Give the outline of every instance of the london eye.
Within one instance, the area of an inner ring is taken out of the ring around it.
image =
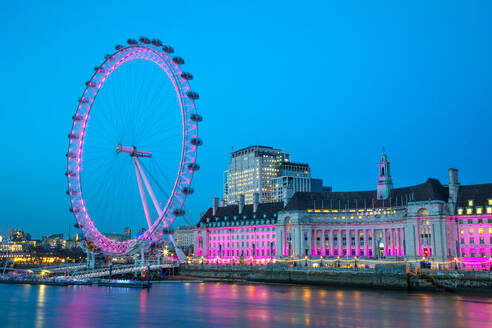
[[[203,143],[198,137],[198,123],[203,119],[196,111],[195,102],[200,96],[189,87],[194,75],[181,69],[185,60],[175,55],[172,47],[164,44],[159,40],[142,37],[138,40],[128,39],[126,45],[117,45],[114,52],[105,56],[103,62],[95,67],[91,78],[86,82],[84,91],[78,102],[77,110],[73,116],[68,148],[66,173],[71,210],[85,238],[104,254],[113,255],[133,254],[138,249],[144,248],[169,236],[173,222],[185,214],[184,205],[187,196],[193,193],[192,180],[195,171],[199,169],[196,159],[198,147]]]

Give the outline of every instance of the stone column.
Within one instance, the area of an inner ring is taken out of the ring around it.
[[[368,257],[367,256],[369,247],[369,238],[366,237],[368,236],[367,229],[364,229],[364,256]]]
[[[372,256],[376,256],[376,240],[375,229],[372,229]]]
[[[406,256],[405,249],[405,243],[404,232],[404,228],[400,228],[400,238],[401,252],[401,256]]]
[[[350,256],[350,250],[351,246],[350,243],[351,242],[350,237],[350,227],[349,229],[347,225],[346,234],[346,256]]]
[[[338,256],[341,256],[342,254],[342,232],[340,227],[337,231],[338,235]]]
[[[356,249],[355,250],[355,254],[356,256],[360,256],[360,241],[359,230],[357,229],[355,229],[355,245]]]
[[[334,247],[333,242],[334,244],[334,237],[333,239],[334,234],[334,230],[332,228],[329,233],[329,238],[330,236],[329,242],[330,252],[330,256],[333,256],[334,251]]]
[[[394,228],[394,233],[395,245],[394,256],[398,256],[399,254],[399,228]]]
[[[391,255],[394,256],[395,254],[395,229],[393,228],[392,227],[390,231],[391,245]]]
[[[384,251],[384,256],[387,256],[388,245],[387,244],[387,238],[386,229],[383,229],[383,235]]]
[[[326,230],[324,229],[322,230],[321,231],[321,256],[325,256],[326,254],[326,239],[325,241],[326,236],[325,234]]]
[[[304,257],[305,253],[305,251],[307,240],[305,240],[305,234],[307,239],[307,231],[300,229],[301,233],[300,251],[298,254],[299,257]]]
[[[309,244],[310,246],[308,250],[308,256],[312,256],[313,254],[313,250],[316,239],[314,233],[315,235],[315,231],[311,226],[309,236],[308,235],[309,240]]]

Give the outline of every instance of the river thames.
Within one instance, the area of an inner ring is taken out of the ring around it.
[[[72,286],[68,287],[17,285],[0,285],[0,327],[7,327],[158,327],[300,327],[304,326],[325,327],[490,327],[492,323],[492,298],[480,296],[467,296],[444,293],[410,293],[398,291],[362,290],[284,285],[209,283],[186,283],[182,284],[156,284],[149,290],[95,287],[91,286]]]

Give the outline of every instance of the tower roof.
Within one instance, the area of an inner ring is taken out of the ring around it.
[[[387,155],[385,154],[385,150],[383,145],[382,149],[382,153],[381,156],[380,163],[383,162],[388,162]]]

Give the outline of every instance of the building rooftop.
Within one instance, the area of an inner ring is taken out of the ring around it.
[[[389,198],[385,200],[377,200],[377,190],[363,191],[335,192],[296,192],[285,208],[287,210],[322,209],[349,209],[374,208],[405,205],[409,202],[414,201],[422,201],[437,200],[448,201],[448,188],[444,186],[436,179],[429,178],[425,183],[413,186],[401,188],[396,188],[391,190]]]
[[[488,199],[492,199],[492,183],[488,184],[482,184],[468,185],[460,186],[458,196],[457,207],[469,207],[468,201],[473,199],[473,206],[488,206]]]
[[[234,157],[247,153],[252,152],[256,152],[275,153],[279,153],[282,151],[279,149],[274,149],[273,147],[267,146],[255,145],[253,145],[248,147],[237,150],[232,153],[232,157]]]
[[[244,205],[243,212],[239,214],[239,205],[230,205],[222,207],[218,207],[215,217],[213,214],[213,209],[209,208],[202,216],[198,225],[202,222],[206,223],[207,219],[217,222],[225,221],[226,216],[228,220],[234,220],[234,216],[237,220],[241,220],[257,218],[265,218],[265,217],[270,219],[276,216],[276,213],[283,209],[283,202],[276,202],[272,203],[262,203],[258,204],[257,212],[253,212],[253,204]]]

